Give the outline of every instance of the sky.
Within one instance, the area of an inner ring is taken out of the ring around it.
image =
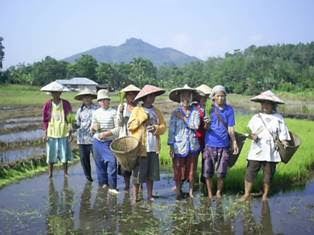
[[[192,56],[205,60],[209,57],[220,56],[237,49],[243,50],[251,45],[261,46],[265,45],[306,43],[314,41],[314,1],[310,0],[239,0],[235,1],[229,0],[124,0],[8,0],[0,0],[0,36],[4,38],[2,43],[5,48],[4,68],[22,63],[27,64],[42,60],[47,56],[60,59],[103,45],[118,46],[124,43],[128,38],[135,37],[160,48],[171,47]]]

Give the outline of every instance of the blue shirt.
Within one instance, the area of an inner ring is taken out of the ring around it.
[[[205,138],[205,145],[210,147],[214,147],[227,148],[230,146],[230,139],[226,125],[229,127],[233,127],[235,124],[235,119],[234,112],[233,108],[229,105],[225,105],[222,109],[214,105],[212,109],[210,114],[211,120],[210,128],[207,130]],[[215,112],[215,108],[220,115],[223,122],[220,119]]]

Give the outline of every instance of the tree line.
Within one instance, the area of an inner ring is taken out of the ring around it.
[[[1,83],[40,85],[46,84],[57,79],[69,79],[73,77],[86,77],[99,83],[108,85],[116,89],[120,89],[128,84],[132,83],[140,87],[146,84],[151,84],[167,88],[172,88],[188,84],[191,86],[197,86],[204,83],[210,86],[221,84],[225,86],[229,92],[253,95],[263,90],[270,89],[292,92],[310,90],[314,90],[314,42],[309,43],[289,44],[257,47],[253,45],[244,50],[235,50],[231,53],[227,53],[222,57],[212,57],[204,61],[193,62],[180,67],[172,65],[168,65],[157,67],[149,60],[142,58],[134,58],[131,62],[118,64],[104,63],[98,63],[92,56],[86,55],[82,56],[72,64],[61,60],[57,60],[48,56],[41,61],[30,64],[20,64],[9,68],[1,72]],[[0,66],[4,55],[0,53]],[[1,45],[2,53],[4,47]]]

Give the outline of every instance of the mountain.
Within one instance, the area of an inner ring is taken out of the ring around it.
[[[124,43],[119,46],[102,46],[79,53],[63,59],[65,61],[72,63],[82,55],[84,54],[93,56],[98,62],[113,63],[128,63],[134,58],[143,57],[141,58],[149,59],[153,64],[157,66],[164,65],[175,65],[179,66],[195,61],[199,61],[200,59],[190,56],[179,51],[171,48],[159,48],[154,46],[139,39],[134,38],[130,38]]]

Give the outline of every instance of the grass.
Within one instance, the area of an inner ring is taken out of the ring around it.
[[[48,169],[46,161],[46,156],[42,156],[40,157],[36,157],[24,160],[17,161],[9,164],[7,165],[1,165],[0,170],[0,188],[26,178],[30,178],[37,175],[47,172]],[[77,150],[73,150],[73,159],[70,164],[71,164],[75,163],[79,161],[78,151]],[[62,163],[58,163],[55,167],[56,168],[62,167]]]
[[[281,163],[277,165],[277,169],[273,183],[273,191],[284,190],[288,190],[299,185],[304,185],[309,178],[314,167],[314,155],[312,139],[314,128],[314,122],[312,121],[291,119],[286,119],[286,122],[290,130],[298,135],[301,139],[302,143],[300,147],[288,164]],[[228,172],[228,174],[225,180],[225,190],[228,192],[238,193],[243,190],[243,184],[247,162],[246,159],[250,145],[250,140],[247,140],[244,146],[237,162]],[[166,134],[161,137],[162,147],[160,158],[161,163],[171,168],[172,161],[169,155],[169,148],[167,145],[167,136]],[[240,132],[245,132],[247,124],[251,116],[246,116],[242,115],[237,117],[237,122],[236,129]],[[262,184],[262,174],[260,173],[254,185],[254,190],[259,190]],[[200,173],[200,160],[198,165]]]
[[[19,85],[10,84],[6,85],[0,85],[0,106],[5,106],[38,105],[42,106],[47,100],[51,98],[51,96],[45,92],[40,92],[40,87],[36,86],[24,85]],[[63,98],[75,105],[79,105],[80,101],[75,100],[74,97],[78,92],[63,92],[61,98]],[[112,94],[112,102],[118,102],[120,97],[116,94]]]

